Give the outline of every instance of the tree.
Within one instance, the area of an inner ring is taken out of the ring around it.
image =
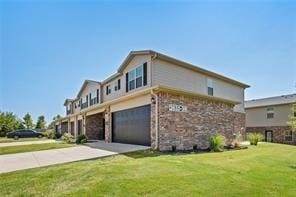
[[[18,119],[17,119],[16,115],[15,115],[11,112],[0,112],[0,136],[2,137],[6,136],[7,133],[14,130],[19,129],[19,127],[21,127],[22,122]]]
[[[34,128],[34,124],[30,114],[28,112],[23,118],[25,127],[28,129],[33,129]]]
[[[55,116],[54,116],[52,120],[53,120],[48,126],[47,128],[50,129],[54,129],[55,123],[54,125],[54,121],[60,119],[61,117],[59,114]]]
[[[291,127],[292,131],[296,132],[296,104],[293,104],[292,109],[292,115],[290,115],[290,118],[288,119],[290,119],[288,123]]]
[[[39,116],[37,120],[36,127],[34,128],[39,129],[45,129],[46,128],[46,124],[45,117],[43,116]]]

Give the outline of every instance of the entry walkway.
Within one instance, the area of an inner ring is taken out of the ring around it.
[[[0,173],[10,172],[14,171],[45,166],[64,163],[83,160],[97,158],[129,152],[148,149],[149,147],[145,146],[131,145],[126,144],[112,143],[98,142],[96,143],[87,143],[86,146],[79,146],[67,148],[49,150],[21,153],[14,154],[0,155]]]

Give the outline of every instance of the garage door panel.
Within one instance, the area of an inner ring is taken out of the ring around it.
[[[146,145],[150,145],[150,105],[146,105],[148,106],[144,106],[126,110],[112,113],[112,136],[113,142],[125,143],[134,144]]]

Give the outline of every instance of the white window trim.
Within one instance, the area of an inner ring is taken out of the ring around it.
[[[133,68],[126,72],[129,73],[128,80],[128,85],[127,83],[128,87],[128,91],[132,91],[139,88],[142,88],[144,83],[144,75],[143,71],[144,73],[143,68],[144,70],[143,65],[144,63],[141,64],[137,66],[138,67]],[[140,67],[142,68],[142,72],[141,76],[142,77],[141,84],[142,84],[141,86],[137,88],[136,85],[136,79],[141,77],[138,77],[137,76],[137,71],[136,73],[137,68],[138,68]],[[130,72],[134,70],[135,72],[135,76],[133,80],[131,80],[130,79]],[[135,85],[134,89],[130,89],[130,81],[133,81],[134,80],[135,81]]]
[[[289,142],[293,141],[293,132],[291,131],[285,131],[285,136],[284,137],[285,141]],[[291,140],[286,140],[286,137],[291,137]],[[289,135],[287,135],[287,132],[289,132]]]

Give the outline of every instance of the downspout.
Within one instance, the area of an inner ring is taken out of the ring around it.
[[[154,103],[155,101],[155,145],[156,145],[155,149],[158,150],[159,146],[159,136],[158,121],[158,95],[154,93],[153,89],[152,88],[151,93],[155,99]]]

